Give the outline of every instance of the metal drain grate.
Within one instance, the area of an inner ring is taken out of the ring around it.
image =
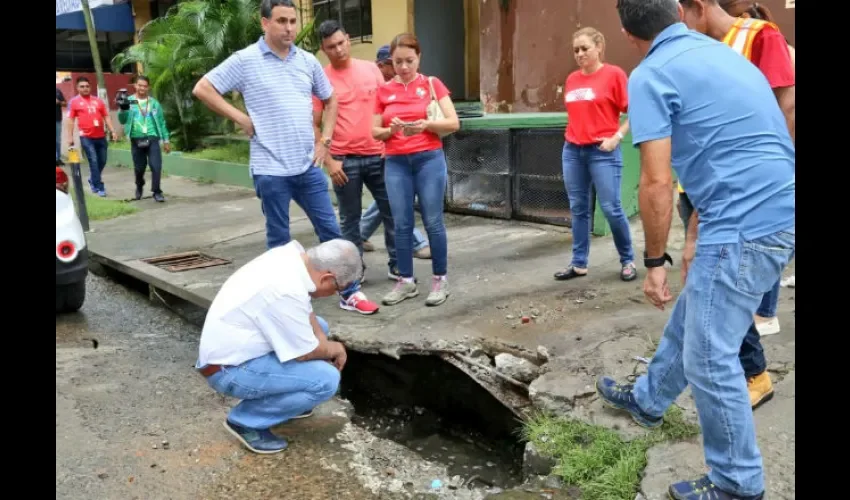
[[[143,259],[141,261],[170,272],[179,272],[189,270],[216,266],[230,264],[230,260],[210,256],[197,251],[186,252]]]

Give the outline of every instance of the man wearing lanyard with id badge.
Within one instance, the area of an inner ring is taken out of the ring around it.
[[[116,102],[119,107],[118,120],[126,128],[126,135],[130,138],[136,185],[135,200],[141,199],[145,182],[145,167],[150,166],[152,182],[152,194],[155,201],[160,202],[165,202],[160,186],[162,166],[162,148],[166,153],[170,152],[169,134],[165,121],[162,107],[156,99],[149,95],[149,79],[144,76],[138,76],[135,83],[136,93],[128,98],[119,92]]]
[[[114,142],[117,138],[106,104],[96,96],[91,95],[91,86],[89,80],[82,76],[77,79],[76,85],[78,94],[69,101],[68,108],[67,134],[69,148],[74,146],[73,128],[76,119],[80,132],[80,143],[89,166],[90,172],[89,184],[93,193],[103,197],[107,196],[101,177],[102,170],[106,166],[108,145],[105,132],[104,124],[108,129]]]

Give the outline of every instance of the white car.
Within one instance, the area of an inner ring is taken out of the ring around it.
[[[56,313],[74,312],[80,309],[84,303],[86,290],[86,278],[88,274],[88,253],[84,232],[72,199],[68,194],[68,176],[61,167],[57,166],[56,177]]]

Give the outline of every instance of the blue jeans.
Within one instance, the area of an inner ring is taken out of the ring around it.
[[[621,150],[619,146],[611,152],[602,152],[597,145],[580,146],[565,142],[562,155],[563,177],[569,200],[572,221],[573,253],[571,265],[577,268],[588,268],[591,226],[590,222],[593,209],[591,185],[595,188],[597,198],[612,231],[614,241],[620,257],[620,263],[624,265],[634,261],[634,252],[631,239],[629,224],[621,205],[621,181],[623,165]]]
[[[89,183],[92,190],[101,191],[105,189],[102,179],[102,172],[106,165],[107,159],[108,144],[106,138],[100,138],[96,139],[85,137],[80,137],[80,144],[89,167],[90,173]]]
[[[379,211],[377,202],[373,201],[361,216],[360,223],[360,229],[362,241],[368,241],[383,221]],[[415,252],[428,246],[428,241],[419,229],[414,226],[413,235],[413,251]],[[420,212],[422,211],[417,207]],[[387,231],[385,227],[385,233]]]
[[[660,417],[690,383],[703,435],[704,451],[710,478],[720,489],[742,496],[756,495],[764,491],[763,462],[757,443],[747,384],[738,356],[741,345],[748,331],[754,330],[753,316],[763,296],[774,284],[795,253],[795,231],[793,227],[755,240],[719,245],[697,245],[695,257],[690,267],[687,281],[673,308],[659,345],[648,367],[648,373],[636,380],[634,394],[637,403],[646,414]]]
[[[357,245],[361,255],[363,254],[361,225],[362,203],[362,193],[364,184],[369,190],[375,201],[377,222],[383,222],[385,227],[385,243],[389,256],[388,265],[391,270],[396,266],[395,231],[384,178],[384,160],[380,155],[364,156],[334,156],[334,158],[342,161],[343,170],[349,181],[341,187],[334,185],[334,189],[338,202],[343,237]]]
[[[268,249],[284,245],[291,241],[289,225],[289,204],[293,199],[308,216],[320,241],[323,242],[342,237],[327,187],[327,180],[322,169],[312,166],[300,175],[288,176],[257,175],[253,178],[257,195],[261,202],[261,208],[266,220],[266,236]],[[361,288],[358,280],[340,293],[344,300]]]
[[[291,360],[281,364],[273,351],[269,353],[236,366],[227,366],[207,379],[209,385],[219,393],[242,400],[229,412],[228,420],[238,425],[254,429],[266,429],[285,422],[312,409],[336,395],[340,380],[340,372],[329,362],[322,360],[301,361]],[[328,331],[327,321],[317,318],[326,335]]]
[[[261,201],[261,209],[266,219],[267,249],[287,244],[291,241],[289,212],[290,202],[294,200],[309,218],[320,241],[323,242],[342,237],[327,187],[327,179],[320,168],[312,166],[302,174],[290,176],[255,175],[254,182],[256,192]]]
[[[61,145],[62,125],[62,121],[56,121],[56,158],[57,162],[60,158],[61,152]]]
[[[754,326],[747,331],[739,352],[739,358],[746,377],[750,378],[763,373],[767,368],[767,362],[757,329]],[[778,280],[771,289],[763,297],[756,312],[760,317],[775,317],[779,295],[780,281]],[[680,192],[679,197],[678,212],[685,226],[685,230],[687,235],[687,227],[694,208],[686,194]]]
[[[443,149],[438,149],[404,155],[387,155],[385,165],[385,178],[396,231],[396,247],[400,277],[413,278],[413,254],[414,200],[418,197],[424,225],[429,238],[432,254],[432,273],[437,276],[447,275],[447,238],[444,220],[444,200],[447,183],[447,166]]]

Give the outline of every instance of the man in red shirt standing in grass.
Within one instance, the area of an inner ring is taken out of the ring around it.
[[[102,171],[106,164],[108,145],[104,126],[108,129],[113,141],[117,140],[117,135],[113,126],[106,104],[96,96],[91,95],[91,86],[89,80],[81,75],[77,80],[76,85],[78,95],[72,98],[68,103],[68,109],[67,134],[69,147],[73,147],[75,142],[73,136],[74,122],[76,118],[80,133],[80,141],[83,152],[89,165],[90,175],[88,182],[93,193],[103,197],[107,196],[101,176]]]
[[[763,17],[764,7],[758,13],[750,2],[739,0],[679,0],[684,12],[684,22],[689,28],[723,42],[745,57],[761,70],[771,87],[787,123],[791,139],[795,141],[795,71],[787,41],[776,24],[767,19],[759,19],[749,15],[745,17],[734,17],[727,11],[743,5],[745,11],[750,11]],[[779,333],[779,325],[776,314],[780,284],[778,280],[769,293],[764,295],[753,325],[747,333],[739,353],[739,357],[747,379],[751,405],[754,409],[772,398],[774,391],[767,369],[767,363],[759,336]],[[686,252],[695,250],[698,218],[680,185],[680,215],[687,228]]]

